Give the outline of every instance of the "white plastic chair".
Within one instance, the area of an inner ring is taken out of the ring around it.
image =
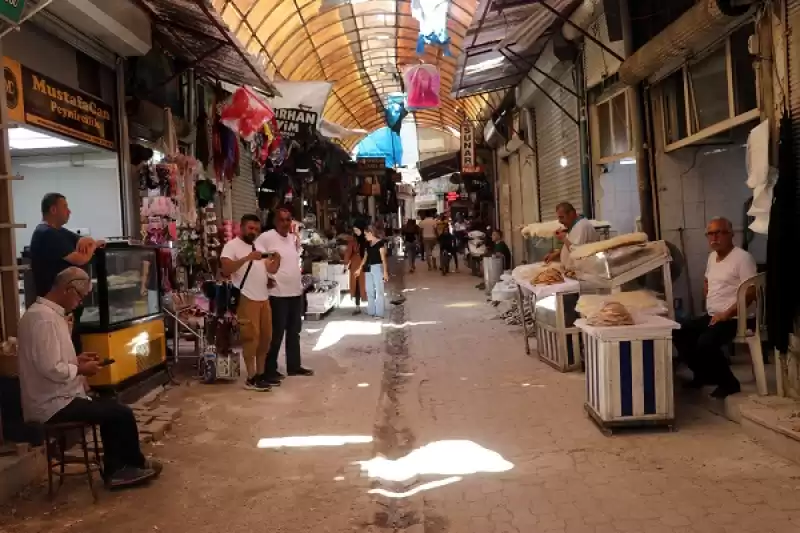
[[[760,396],[768,396],[768,390],[762,350],[762,341],[766,340],[766,295],[765,291],[766,285],[766,274],[762,273],[751,278],[742,283],[738,289],[737,296],[737,333],[734,340],[734,344],[744,344],[748,346],[752,362],[754,377],[756,381],[757,391]],[[749,318],[748,314],[747,293],[753,287],[756,294],[754,303],[755,309],[755,323],[753,329],[748,326]]]

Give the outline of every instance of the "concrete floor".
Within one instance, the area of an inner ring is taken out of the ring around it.
[[[385,324],[340,310],[323,321],[306,323],[303,338],[305,363],[318,372],[315,378],[293,378],[268,395],[244,391],[238,384],[184,385],[167,392],[165,403],[182,408],[183,416],[163,444],[146,449],[167,462],[162,478],[148,487],[123,493],[103,493],[95,506],[81,480],[67,481],[54,505],[47,502],[43,486],[35,487],[1,512],[0,531],[11,533],[189,532],[214,533],[251,531],[288,532],[407,531],[411,533],[502,533],[506,532],[613,533],[790,533],[800,531],[800,467],[771,454],[744,436],[737,424],[679,402],[677,432],[628,433],[607,438],[588,420],[583,410],[583,375],[558,373],[524,353],[521,334],[497,319],[468,274],[441,277],[421,270],[393,281],[395,291],[405,290],[406,304],[394,307]],[[370,482],[353,463],[383,454],[395,460],[436,441],[415,455],[420,473],[400,482]],[[259,438],[332,436],[372,437],[372,441],[325,447],[258,449]],[[404,498],[389,498],[387,494],[419,490],[428,489]]]

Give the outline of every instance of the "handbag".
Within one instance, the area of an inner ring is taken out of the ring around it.
[[[244,275],[239,287],[231,286],[229,293],[229,305],[228,307],[230,311],[235,312],[238,310],[238,306],[241,298],[241,291],[245,284],[253,265],[253,261],[250,261]],[[252,251],[257,250],[253,244]]]

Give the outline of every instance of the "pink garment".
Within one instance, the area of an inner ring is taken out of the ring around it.
[[[407,90],[407,106],[409,110],[418,109],[435,108],[440,106],[440,99],[439,95],[440,87],[440,74],[435,66],[427,64],[409,66],[404,73],[404,79]]]

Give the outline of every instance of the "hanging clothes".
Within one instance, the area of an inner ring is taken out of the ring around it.
[[[209,124],[209,118],[204,109],[198,116],[197,121],[197,135],[195,145],[195,157],[202,164],[204,168],[207,168],[211,160],[211,154],[209,134],[210,127]]]
[[[779,176],[774,188],[774,199],[770,213],[767,249],[767,258],[766,311],[769,344],[782,353],[787,353],[790,335],[793,331],[800,298],[800,279],[795,272],[796,266],[795,262],[787,259],[787,254],[794,254],[800,247],[800,234],[797,230],[800,225],[800,184],[795,166],[795,148],[793,141],[792,122],[786,110],[780,122],[779,137]]]

